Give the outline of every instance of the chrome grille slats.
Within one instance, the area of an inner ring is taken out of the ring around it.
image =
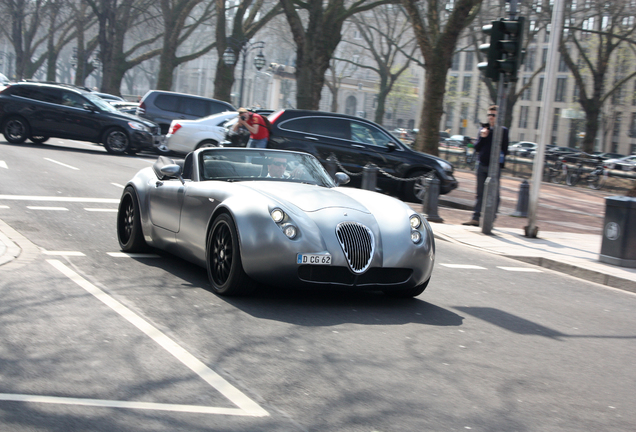
[[[352,222],[342,222],[336,226],[336,235],[346,257],[351,270],[355,273],[359,274],[366,271],[371,262],[374,252],[374,239],[373,234],[370,229],[360,223]]]

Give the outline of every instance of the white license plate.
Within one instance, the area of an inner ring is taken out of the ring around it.
[[[331,265],[331,256],[327,254],[297,254],[297,264],[325,265]]]

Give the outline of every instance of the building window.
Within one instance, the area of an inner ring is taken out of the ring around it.
[[[579,100],[580,94],[580,89],[579,85],[575,82],[574,87],[572,99],[572,102],[575,103]]]
[[[615,115],[615,116],[612,135],[614,141],[618,142],[619,138],[621,125],[622,117],[622,113],[618,112]]]
[[[537,106],[536,111],[535,125],[534,129],[537,130],[539,129],[540,119],[541,108]]]
[[[542,53],[542,65],[547,65],[548,48],[543,48]]]
[[[620,85],[613,93],[611,99],[612,104],[615,105],[622,105],[623,101],[623,85]],[[615,82],[623,78],[621,77],[615,77]]]
[[[446,116],[445,129],[452,129],[454,117],[454,104],[448,104],[446,108]]]
[[[529,85],[528,86],[529,81],[529,77],[523,77],[522,84],[522,88],[528,85],[527,90],[524,90],[521,96],[521,100],[531,100],[531,85]]]
[[[415,122],[414,119],[409,119],[407,123],[407,128],[410,130],[414,129]]]
[[[559,77],[558,79],[557,77],[557,82],[555,96],[555,102],[564,102],[565,100],[565,96],[567,88],[567,77]]]
[[[453,71],[459,71],[460,57],[460,53],[455,53],[452,58],[451,69]]]
[[[466,74],[463,78],[462,89],[463,96],[469,96],[471,89],[472,75],[471,75]]]
[[[567,64],[566,64],[565,60],[565,56],[561,54],[559,59],[558,72],[567,72],[568,70]]]
[[[469,104],[468,104],[463,103],[461,107],[460,116],[460,123],[459,134],[462,135],[466,135],[466,129],[468,124],[469,108]]]
[[[528,49],[524,63],[524,71],[529,72],[535,71],[534,70],[535,66],[536,48],[533,47]]]
[[[518,127],[521,129],[527,129],[528,112],[529,108],[528,106],[521,106],[520,109],[519,122]]]
[[[550,40],[551,23],[547,23],[544,35],[544,43],[548,43]]]
[[[632,138],[636,138],[636,112],[633,112],[632,115],[631,120],[630,127],[628,131],[628,136]]]
[[[447,90],[450,96],[454,96],[457,91],[457,86],[458,76],[456,75],[450,75],[448,79],[448,85]]]
[[[636,106],[636,80],[634,80],[634,86],[632,98],[632,105],[635,106]]]
[[[560,108],[555,108],[554,111],[552,129],[552,134],[551,143],[554,145],[558,145],[557,142],[557,134],[559,125],[560,113]]]
[[[345,102],[345,114],[350,115],[355,115],[357,110],[357,101],[355,97],[355,96],[350,95],[352,96],[348,96]]]
[[[537,96],[536,100],[539,101],[543,100],[542,99],[542,95],[544,83],[544,77],[540,77],[539,80],[539,82]]]
[[[464,70],[467,71],[472,71],[474,66],[474,53],[472,52],[466,52],[465,55],[465,65]]]

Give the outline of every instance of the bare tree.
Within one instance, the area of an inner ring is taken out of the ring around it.
[[[343,0],[280,0],[292,32],[296,47],[297,106],[301,109],[318,109],[321,97],[321,92],[325,82],[325,72],[329,67],[330,61],[342,37],[342,28],[344,21],[353,15],[373,8],[382,4],[388,4],[393,0],[354,0],[348,8]],[[307,19],[301,18],[301,11],[306,15]]]
[[[636,72],[633,63],[630,68],[616,75],[617,79],[610,83],[610,65],[620,46],[624,44],[636,45],[634,38],[636,27],[634,19],[633,3],[628,0],[618,0],[611,2],[590,2],[580,3],[576,9],[568,11],[565,18],[564,34],[561,39],[560,48],[561,55],[574,77],[579,93],[579,102],[586,115],[585,136],[582,143],[584,152],[592,152],[598,131],[600,114],[606,101],[626,83],[636,76]]]
[[[267,3],[263,0],[243,0],[233,9],[226,0],[216,0],[217,7],[216,38],[216,47],[219,59],[217,65],[214,83],[214,98],[231,102],[231,89],[234,82],[234,72],[240,57],[238,54],[255,35],[260,30],[277,15],[282,11],[279,3]],[[228,46],[237,54],[235,64],[227,65],[223,60],[223,55]],[[231,13],[234,15],[228,36],[228,24],[225,16]]]
[[[415,142],[415,149],[436,155],[438,154],[439,126],[442,117],[446,78],[447,73],[451,66],[452,57],[461,32],[467,27],[477,14],[482,0],[457,0],[453,3],[441,2],[437,0],[430,0],[424,4],[416,0],[402,0],[407,11],[414,30],[417,42],[425,62],[424,66],[426,71],[423,106],[421,111],[420,130]]]
[[[347,39],[342,41],[347,44],[359,48],[361,52],[371,56],[374,64],[370,65],[356,61],[354,57],[344,58],[339,60],[354,64],[358,67],[371,70],[377,74],[380,80],[374,121],[382,125],[386,111],[386,99],[398,79],[408,68],[417,48],[413,34],[404,9],[397,5],[381,5],[367,12],[356,14],[350,19],[355,25],[363,42]]]

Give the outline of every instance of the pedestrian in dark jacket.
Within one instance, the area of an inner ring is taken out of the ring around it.
[[[496,121],[497,109],[497,105],[493,105],[488,108],[488,125],[483,124],[479,132],[479,137],[475,145],[474,149],[478,156],[478,163],[475,167],[477,180],[476,202],[472,218],[470,221],[463,223],[463,225],[475,226],[479,226],[479,222],[483,203],[484,188],[485,182],[488,176],[493,138]],[[505,157],[508,153],[509,137],[509,132],[507,128],[502,127],[503,133],[499,158],[500,168],[499,175],[504,165],[505,161]],[[496,215],[499,205],[499,189],[497,189],[495,215]]]

